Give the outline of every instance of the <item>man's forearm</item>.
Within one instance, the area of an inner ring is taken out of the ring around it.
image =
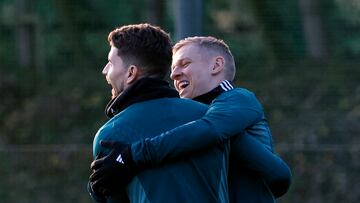
[[[232,142],[231,148],[231,152],[232,157],[236,157],[231,161],[236,161],[242,166],[251,170],[258,172],[262,176],[264,180],[271,190],[275,197],[279,197],[285,194],[288,190],[290,186],[291,182],[291,172],[288,166],[280,157],[273,153],[269,150],[261,143],[251,136],[243,134],[239,136]]]
[[[138,165],[152,165],[161,163],[166,160],[174,159],[206,148],[207,147],[226,142],[229,138],[238,134],[254,123],[258,122],[261,118],[262,114],[259,112],[250,108],[229,108],[225,102],[223,103],[219,102],[211,106],[204,117],[198,120],[183,125],[157,136],[136,142],[131,147],[134,160]]]
[[[174,159],[180,157],[184,156],[190,153],[207,147],[212,145],[216,145],[216,143],[221,143],[222,141],[212,124],[203,120],[197,120],[178,127],[154,137],[145,139],[132,144],[131,148],[133,157],[136,164],[140,166],[156,165],[165,161]]]

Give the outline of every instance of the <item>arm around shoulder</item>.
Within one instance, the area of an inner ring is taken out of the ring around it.
[[[228,94],[222,95],[215,99],[208,109],[205,115],[198,120],[190,122],[163,133],[155,137],[142,140],[135,143],[131,146],[132,151],[132,155],[136,164],[141,166],[146,165],[153,165],[161,163],[166,160],[174,159],[198,151],[207,147],[226,142],[230,137],[238,134],[249,126],[259,121],[262,117],[262,110],[255,97],[251,95],[243,95],[234,91],[233,94]]]

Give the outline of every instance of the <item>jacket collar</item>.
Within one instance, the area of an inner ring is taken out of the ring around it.
[[[169,86],[169,83],[166,81],[161,79],[153,78],[146,77],[138,80],[134,84],[129,87],[122,93],[118,96],[110,101],[107,105],[105,110],[105,114],[110,118],[114,117],[117,114],[132,104],[149,100],[168,97],[180,97],[177,91]]]
[[[218,86],[212,90],[202,95],[198,96],[192,99],[194,100],[205,104],[209,104],[217,97],[223,92],[228,91],[234,89],[234,83],[230,82],[232,81],[224,80]]]

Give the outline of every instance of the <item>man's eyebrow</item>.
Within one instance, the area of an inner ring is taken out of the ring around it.
[[[184,59],[185,61],[185,58],[182,58],[178,60],[177,61],[175,64],[171,65],[172,70],[175,66],[176,66],[183,62]]]
[[[179,60],[178,58],[177,63],[173,64],[175,65],[178,65],[182,63],[187,60],[192,60],[190,58],[186,57],[180,59]]]

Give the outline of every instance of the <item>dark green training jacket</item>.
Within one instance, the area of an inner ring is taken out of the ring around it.
[[[229,142],[223,142],[213,147],[202,151],[195,155],[187,156],[177,159],[173,162],[158,166],[144,171],[138,174],[127,187],[125,191],[130,201],[136,203],[228,203],[227,178],[228,152]],[[98,131],[94,139],[93,148],[93,156],[100,154],[105,154],[109,152],[100,146],[100,140],[115,140],[127,143],[132,143],[139,140],[152,137],[183,124],[198,119],[203,116],[208,107],[198,102],[176,98],[166,98],[165,94],[164,97],[150,97],[132,102],[125,102],[128,106],[119,112],[102,127]],[[147,79],[141,81],[142,85],[137,85],[125,93],[134,97],[142,97],[142,93],[154,91],[151,87],[164,86],[163,82]],[[107,197],[107,202],[121,202],[118,198],[114,196],[112,197]],[[152,94],[160,95],[156,91]],[[123,192],[119,190],[119,195]],[[162,92],[161,87],[159,92]]]

